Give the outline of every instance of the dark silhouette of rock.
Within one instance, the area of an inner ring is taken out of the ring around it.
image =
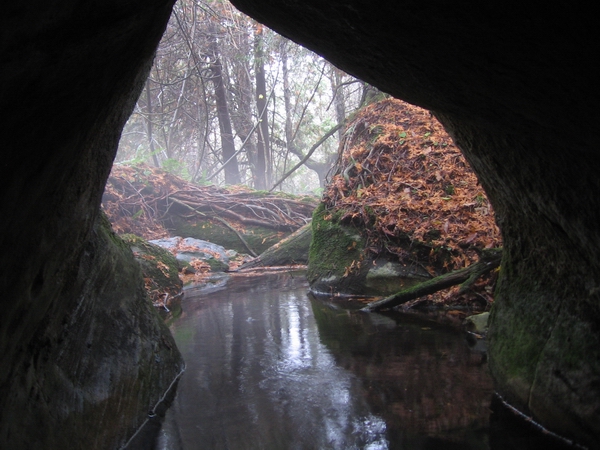
[[[596,57],[599,43],[594,4],[564,3],[541,5],[533,2],[406,2],[233,0],[235,4],[273,28],[318,51],[343,68],[387,92],[432,110],[453,136],[475,170],[494,207],[503,234],[504,256],[490,324],[490,366],[502,397],[549,428],[593,448],[600,448],[600,207],[596,128],[599,121]],[[168,334],[151,312],[144,312],[135,274],[123,277],[135,264],[98,224],[98,207],[122,127],[135,103],[172,5],[171,0],[85,2],[81,0],[65,0],[59,4],[36,0],[4,4],[0,20],[0,103],[3,113],[2,125],[0,290],[3,300],[0,322],[0,446],[4,448],[115,448],[129,438],[181,368]]]
[[[505,399],[552,430],[594,448],[600,448],[600,227],[600,198],[600,158],[596,158],[600,100],[595,59],[600,41],[592,8],[562,3],[541,8],[532,2],[510,3],[486,2],[461,4],[440,1],[412,2],[317,1],[233,0],[235,5],[261,22],[318,52],[343,69],[393,95],[431,110],[453,137],[476,172],[494,208],[502,232],[505,249],[490,322],[490,367],[499,390]]]
[[[108,222],[99,216],[101,195],[115,155],[120,132],[137,99],[171,9],[172,1],[107,1],[95,4],[68,0],[59,6],[43,2],[5,4],[0,19],[0,104],[4,112],[0,127],[2,136],[0,250],[0,291],[3,297],[0,319],[0,449],[58,448],[120,448],[146,421],[182,370],[183,363],[171,335],[145,295],[141,272],[128,247],[110,232]]]

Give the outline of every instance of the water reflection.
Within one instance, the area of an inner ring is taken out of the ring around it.
[[[177,396],[165,419],[157,445],[159,449],[272,449],[489,449],[489,405],[493,387],[480,354],[473,353],[460,333],[411,320],[406,317],[362,314],[308,297],[306,284],[302,276],[277,275],[251,279],[231,280],[226,289],[206,295],[188,296],[183,303],[183,315],[170,326],[187,363],[187,369],[180,382]]]
[[[312,304],[322,340],[335,356],[336,363],[362,380],[362,395],[370,405],[371,411],[386,422],[388,440],[398,448],[450,448],[454,445],[463,449],[488,448],[486,429],[489,425],[489,407],[493,388],[482,353],[473,352],[467,344],[462,334],[450,328],[415,320],[409,316],[396,314],[387,316],[352,312],[338,306],[313,299]]]

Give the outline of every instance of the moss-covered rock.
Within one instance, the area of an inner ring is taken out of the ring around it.
[[[386,248],[375,250],[369,245],[369,237],[374,231],[364,224],[360,225],[344,219],[348,213],[336,208],[328,209],[323,203],[315,212],[312,224],[313,237],[310,248],[308,270],[307,276],[312,290],[319,293],[370,297],[389,296],[452,271],[453,260],[457,253],[442,245],[410,239],[405,235],[387,238],[396,251],[392,253]],[[473,301],[457,293],[451,300],[455,303]],[[495,279],[490,277],[477,287],[482,290],[485,282]],[[476,298],[477,306],[480,302],[477,292],[471,295]],[[480,254],[485,255],[487,250],[483,250]]]
[[[11,65],[17,70],[2,70],[2,109],[11,111],[2,124],[8,131],[2,147],[7,161],[2,167],[3,190],[1,231],[0,290],[4,296],[0,326],[0,449],[112,449],[122,447],[147,420],[149,414],[181,371],[183,363],[170,334],[145,294],[140,270],[128,247],[111,233],[106,221],[98,217],[102,192],[115,155],[121,131],[145,83],[156,49],[171,12],[172,1],[120,2],[111,0],[92,6],[66,0],[59,9],[39,2],[29,12],[19,7],[2,16],[2,30],[12,29],[3,39],[3,47],[12,49]],[[42,145],[33,162],[25,150]]]
[[[505,251],[496,292],[497,301],[491,311],[489,336],[490,370],[504,399],[555,432],[593,448],[600,448],[600,304],[598,290],[589,288],[595,284],[586,275],[578,258],[568,259],[566,249],[561,247],[568,244],[560,241],[544,242],[549,234],[542,228],[530,231],[531,235],[537,234],[539,247],[526,249],[522,241],[517,245],[511,244]],[[564,264],[556,268],[561,277],[541,271],[549,260],[557,260],[555,253],[563,255]],[[526,273],[537,268],[539,276],[531,279]],[[562,275],[573,281],[570,285],[561,282]],[[524,259],[523,254],[531,255]]]
[[[491,314],[488,312],[484,312],[482,313],[473,315],[465,318],[464,324],[467,331],[476,333],[480,335],[484,335],[487,333],[488,329],[489,315]]]
[[[108,220],[101,214],[80,257],[77,273],[70,278],[69,289],[62,294],[73,307],[61,323],[56,336],[47,331],[36,336],[29,346],[34,356],[22,372],[16,372],[5,387],[9,399],[1,412],[3,443],[11,443],[5,448],[120,448],[147,421],[149,411],[153,411],[183,370],[183,362],[171,334],[144,291],[140,266],[135,260],[128,245],[112,232]]]
[[[312,237],[312,227],[310,222],[271,247],[257,257],[242,265],[239,269],[246,269],[263,266],[303,265],[308,263],[308,255]]]
[[[180,265],[173,254],[161,247],[132,234],[121,235],[123,240],[131,249],[142,270],[146,289],[152,302],[156,305],[168,304],[168,298],[176,296],[180,293],[183,287],[183,283],[179,277],[179,269]],[[166,294],[168,294],[166,303],[164,303]]]
[[[207,219],[196,218],[188,219],[173,215],[167,226],[170,233],[175,236],[184,236],[207,241],[223,246],[225,248],[234,250],[240,253],[249,253],[251,248],[256,254],[260,254],[290,234],[292,232],[276,231],[272,229],[252,225],[245,226],[243,230],[238,231],[249,246],[248,247],[243,243],[238,234],[221,223]]]
[[[307,276],[312,289],[319,292],[330,292],[359,293],[359,281],[364,281],[367,271],[363,265],[364,255],[363,251],[364,245],[364,240],[358,230],[350,226],[341,226],[321,204],[313,214],[312,225],[312,240],[309,251],[309,260]]]
[[[369,254],[366,247],[365,228],[348,223],[341,223],[339,218],[343,215],[342,211],[328,211],[323,204],[318,207],[313,216],[312,227],[312,241],[310,246],[307,276],[312,290],[317,292],[346,295],[375,296],[388,295],[432,277],[420,264],[402,262],[394,255],[383,252],[375,256]],[[427,257],[432,248],[423,243],[414,243],[406,245],[414,255]]]

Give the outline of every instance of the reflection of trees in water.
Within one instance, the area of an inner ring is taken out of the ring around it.
[[[305,296],[305,285],[291,290],[281,286],[274,288],[265,279],[259,284],[244,284],[244,289],[216,292],[205,300],[187,299],[189,306],[179,322],[173,325],[174,335],[185,337],[182,348],[188,367],[179,387],[179,393],[171,412],[177,424],[184,448],[195,448],[192,443],[203,442],[206,448],[363,448],[382,449],[387,447],[385,421],[371,413],[364,397],[360,381],[338,366],[328,349],[320,342],[317,328],[310,305]]]
[[[462,336],[448,330],[430,329],[436,325],[425,325],[421,323],[395,322],[401,318],[349,312],[334,308],[314,299],[312,303],[322,342],[334,353],[337,364],[355,374],[363,381],[364,395],[373,413],[385,418],[390,433],[402,432],[440,437],[462,439],[467,431],[487,428],[489,421],[489,409],[493,388],[486,366],[481,364],[481,359],[472,354]]]
[[[492,388],[485,366],[474,366],[468,347],[460,335],[443,330],[424,330],[422,323],[398,323],[389,316],[366,314],[331,308],[318,301],[308,302],[305,295],[306,284],[284,276],[232,282],[225,290],[196,298],[186,297],[182,316],[171,326],[187,364],[174,405],[168,413],[163,434],[166,441],[175,436],[182,442],[181,449],[195,449],[200,441],[205,448],[283,448],[382,449],[387,448],[446,449],[458,444],[463,449],[487,448],[485,431],[479,436],[472,433],[487,426]]]
[[[261,362],[262,379],[259,386],[267,395],[274,414],[270,415],[272,428],[287,429],[286,433],[292,442],[300,448],[364,448],[368,446],[375,448],[387,448],[385,421],[369,413],[368,406],[357,393],[360,387],[356,380],[344,370],[339,368],[329,352],[318,339],[318,332],[309,303],[294,292],[279,294],[279,307],[275,309],[263,302],[263,308],[260,315],[269,319],[268,335],[261,343],[264,347],[257,353],[262,355]]]

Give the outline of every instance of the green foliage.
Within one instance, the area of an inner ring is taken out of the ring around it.
[[[144,147],[140,145],[136,149],[134,155],[129,159],[118,162],[121,164],[131,166],[138,166],[144,164],[146,164],[151,161],[152,157],[159,154],[163,150],[159,149],[152,152],[149,151]]]
[[[171,173],[180,177],[187,181],[191,181],[191,177],[185,164],[185,163],[173,158],[170,158],[163,160],[161,164],[163,169]]]
[[[401,132],[400,131],[399,136],[401,139],[399,141],[399,145],[401,145],[405,143],[405,139],[403,139],[407,137],[407,133],[405,132]]]

